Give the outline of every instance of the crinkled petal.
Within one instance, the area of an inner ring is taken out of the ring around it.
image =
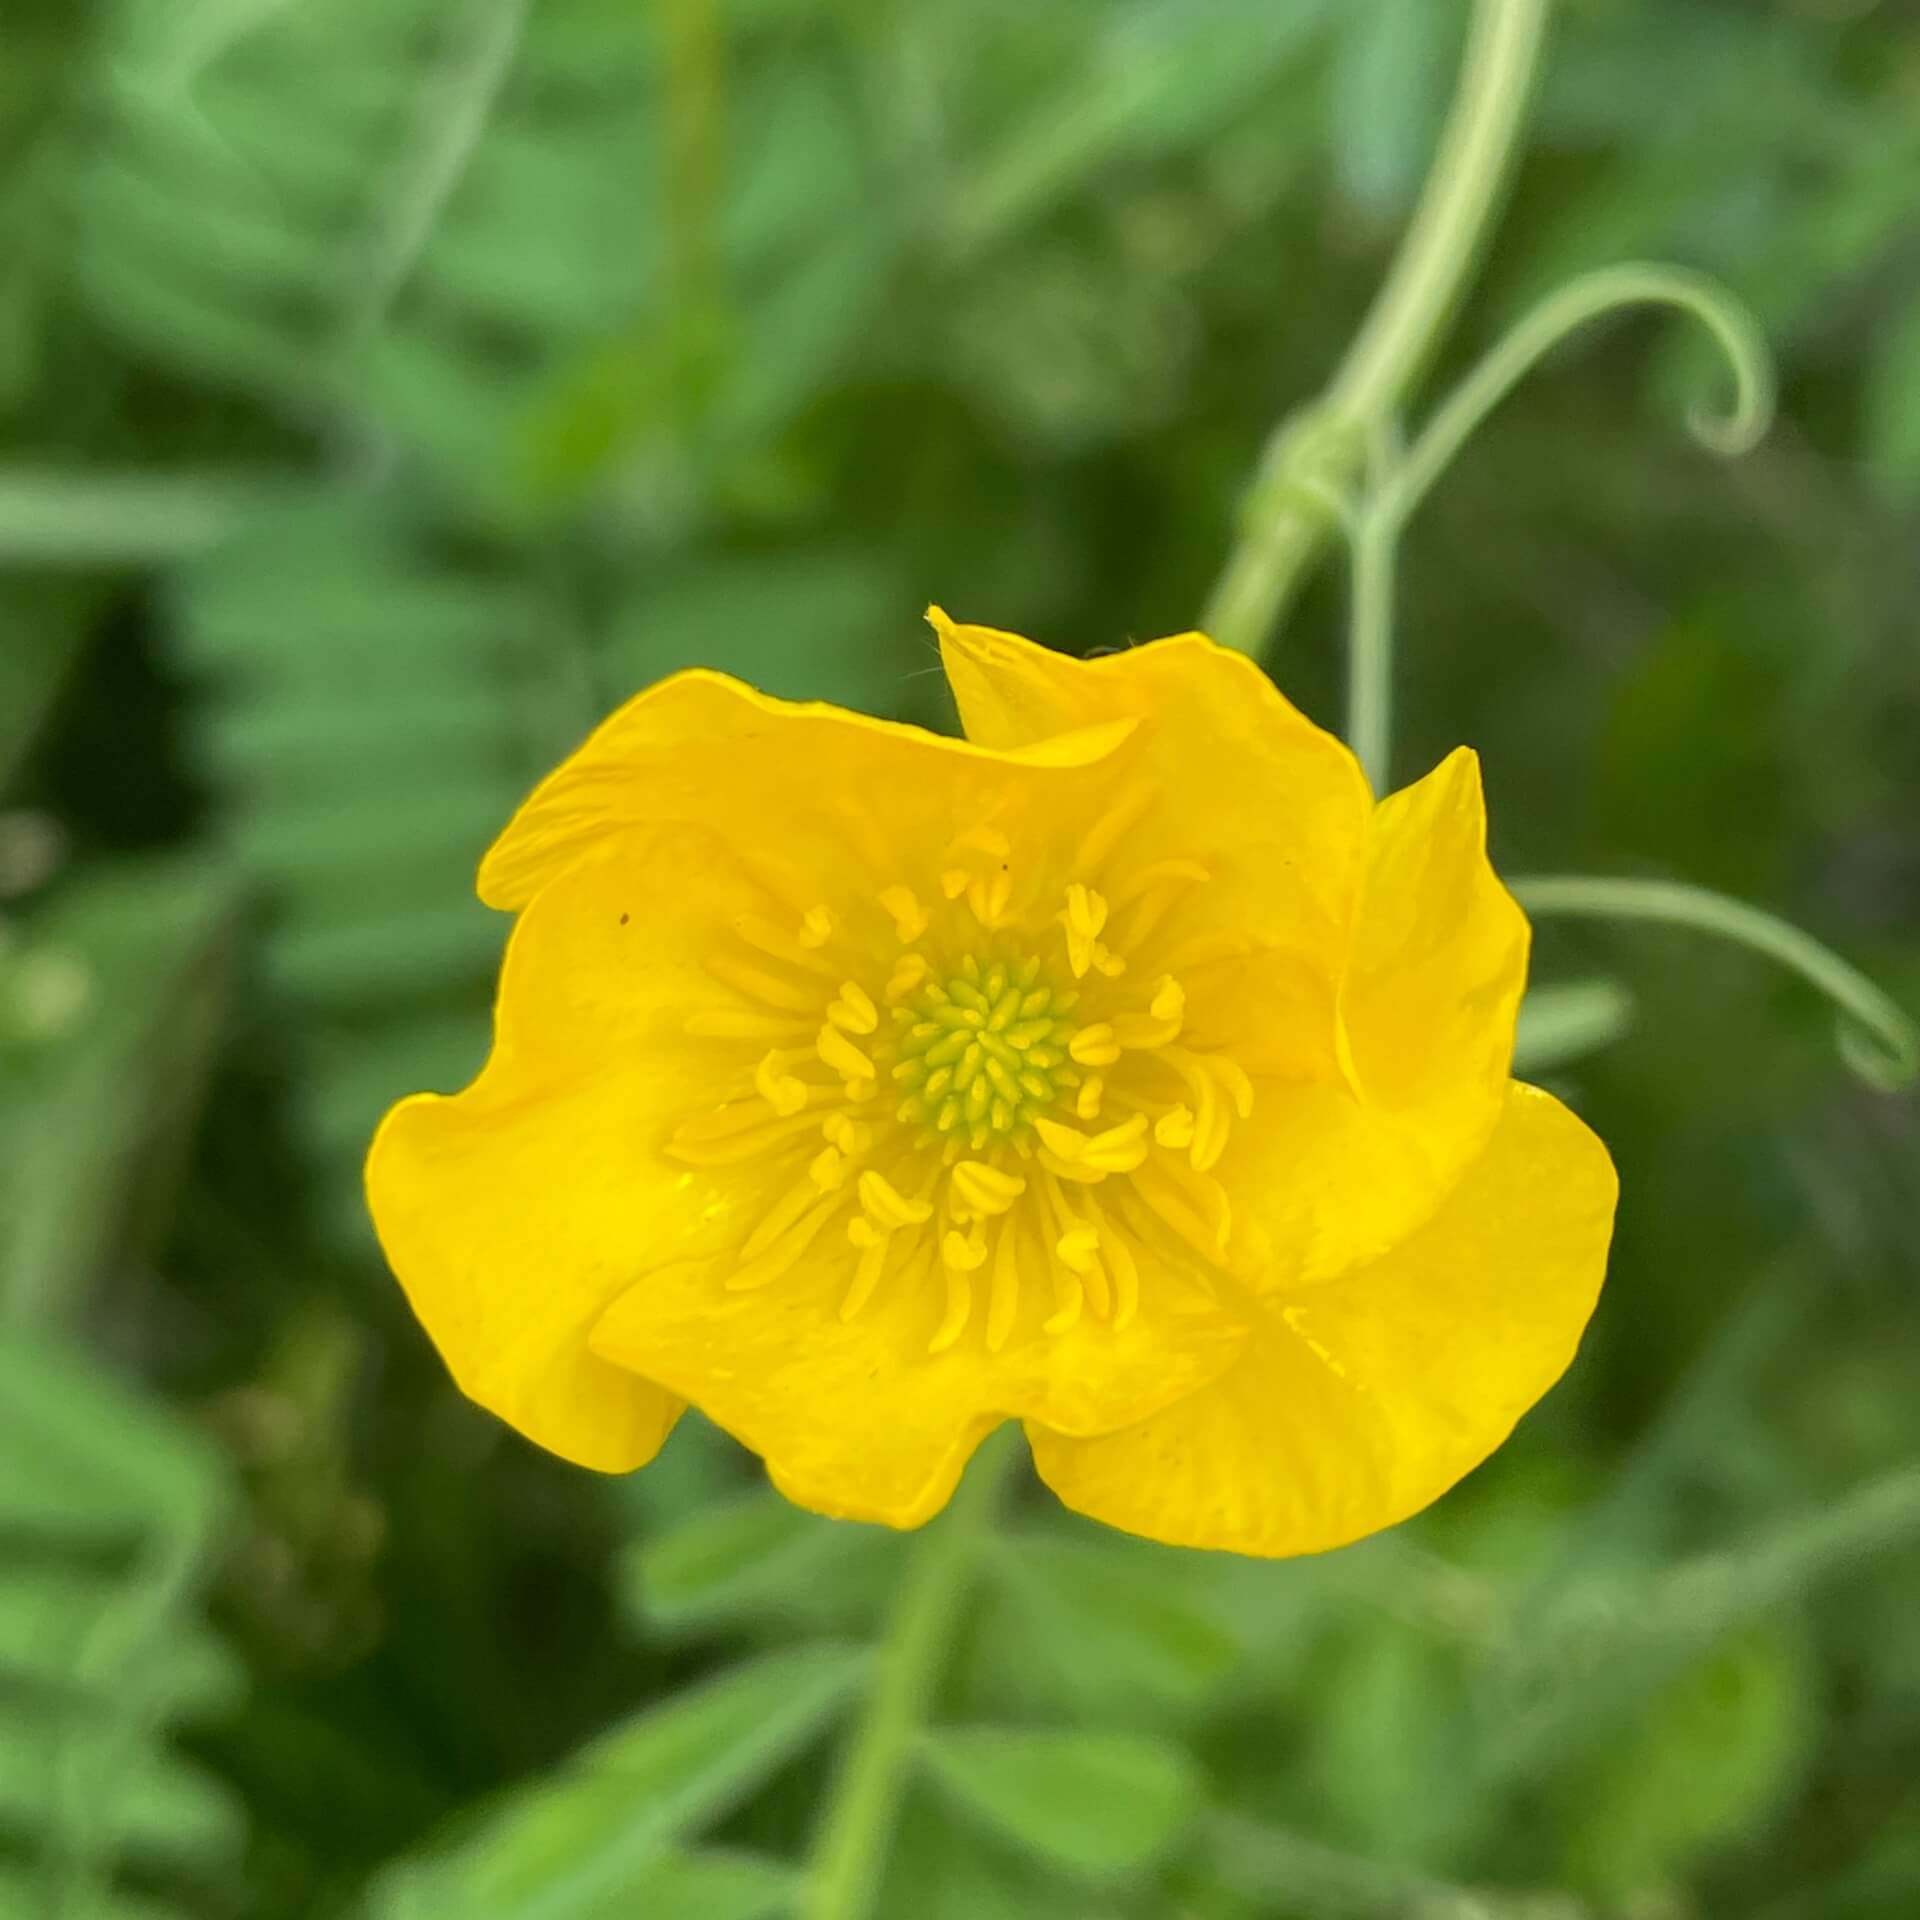
[[[853,1278],[854,1257],[836,1223],[823,1231],[800,1266],[772,1285],[740,1293],[727,1290],[732,1261],[684,1262],[647,1274],[612,1304],[592,1337],[598,1355],[668,1385],[765,1459],[772,1479],[790,1499],[822,1513],[907,1527],[919,1525],[945,1504],[965,1462],[984,1435],[1007,1417],[1038,1417],[1071,1432],[1102,1432],[1158,1409],[1222,1374],[1242,1347],[1246,1322],[1221,1309],[1204,1281],[1177,1269],[1143,1273],[1139,1312],[1122,1331],[1086,1312],[1070,1330],[1046,1334],[1038,1323],[1057,1309],[1049,1273],[1032,1244],[1024,1247],[1020,1319],[1002,1352],[990,1352],[983,1338],[992,1260],[969,1276],[977,1288],[967,1333],[940,1354],[928,1351],[945,1310],[946,1288],[937,1260],[889,1274],[870,1301],[848,1321],[839,1312]]]
[[[1253,661],[1193,632],[1082,661],[997,629],[955,624],[936,608],[929,613],[968,736],[1003,750],[1131,717],[1140,729],[1127,748],[1127,795],[1086,835],[1093,848],[1072,876],[1119,897],[1130,876],[1170,861],[1198,867],[1206,880],[1164,924],[1164,937],[1130,965],[1176,964],[1204,938],[1256,967],[1265,956],[1278,976],[1314,971],[1329,993],[1337,982],[1362,875],[1371,803],[1364,776],[1347,746],[1300,714]]]
[[[1333,1028],[1301,1024],[1292,1003],[1243,983],[1238,990],[1248,1029],[1238,1055],[1254,1072],[1274,1071],[1258,1084],[1251,1121],[1238,1132],[1226,1176],[1246,1194],[1246,1228],[1266,1254],[1265,1274],[1248,1277],[1261,1290],[1327,1278],[1381,1254],[1428,1218],[1485,1145],[1503,1111],[1518,1007],[1525,983],[1530,928],[1486,859],[1484,809],[1476,756],[1461,748],[1423,779],[1389,797],[1373,812],[1367,867]],[[1325,1033],[1331,1048],[1320,1067],[1305,1065],[1303,1035]]]
[[[750,1187],[713,1184],[695,1207],[689,1174],[663,1157],[660,1146],[696,1094],[711,1097],[714,1057],[685,1036],[685,1013],[715,997],[703,963],[717,929],[745,900],[745,882],[710,839],[685,831],[636,841],[616,864],[600,858],[545,889],[517,920],[502,970],[492,1055],[479,1078],[457,1096],[417,1095],[391,1110],[371,1146],[366,1172],[369,1203],[383,1247],[416,1312],[464,1392],[555,1453],[610,1472],[639,1466],[657,1450],[681,1405],[670,1393],[590,1353],[587,1331],[647,1263],[713,1245],[735,1207],[751,1214],[760,1201]]]
[[[1090,767],[1114,751],[1134,728],[1128,715],[1001,753],[824,704],[779,701],[723,674],[700,669],[675,674],[636,696],[612,715],[528,798],[485,856],[477,882],[482,899],[495,907],[515,909],[570,864],[624,833],[664,822],[739,823],[747,846],[761,842],[772,819],[791,829],[789,855],[832,854],[831,836],[794,819],[797,802],[857,796],[864,812],[886,797],[932,789],[939,794],[986,785],[999,763],[1032,769]],[[972,781],[942,777],[970,768]]]
[[[1416,1235],[1371,1266],[1289,1301],[1267,1300],[1260,1326],[1233,1371],[1155,1417],[1107,1437],[1070,1439],[1029,1423],[1037,1470],[1066,1504],[1098,1520],[1164,1542],[1277,1557],[1324,1550],[1393,1524],[1424,1507],[1490,1454],[1570,1363],[1602,1282],[1618,1183],[1604,1147],[1577,1118],[1546,1093],[1514,1082],[1493,1139],[1442,1208]]]
[[[1502,1109],[1518,1011],[1526,980],[1530,928],[1523,912],[1496,876],[1486,855],[1486,817],[1477,755],[1463,746],[1422,779],[1384,800],[1373,817],[1365,888],[1341,1007],[1356,1078],[1368,1099],[1404,1111],[1471,1104],[1478,1112],[1479,1141],[1488,1136]]]

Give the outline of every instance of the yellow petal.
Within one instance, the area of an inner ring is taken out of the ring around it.
[[[1098,1432],[1146,1415],[1224,1371],[1240,1348],[1245,1323],[1223,1312],[1198,1276],[1154,1267],[1140,1278],[1138,1309],[1122,1329],[1084,1313],[1068,1332],[1046,1336],[1038,1329],[1055,1304],[1050,1266],[1032,1235],[1018,1247],[1019,1303],[1011,1330],[998,1353],[984,1339],[999,1245],[990,1230],[988,1257],[964,1276],[972,1291],[965,1327],[952,1346],[930,1353],[950,1308],[937,1250],[928,1243],[916,1268],[889,1271],[849,1321],[839,1314],[861,1255],[836,1232],[824,1232],[783,1279],[750,1294],[725,1287],[726,1262],[681,1262],[645,1275],[611,1306],[592,1337],[598,1355],[672,1388],[762,1457],[784,1495],[821,1513],[906,1527],[919,1525],[945,1504],[966,1460],[985,1434],[1007,1417],[1039,1417],[1059,1431]]]
[[[382,1245],[416,1312],[462,1390],[547,1448],[581,1464],[615,1472],[641,1464],[655,1453],[680,1408],[674,1396],[589,1352],[586,1331],[645,1264],[746,1231],[760,1198],[747,1184],[695,1176],[661,1155],[671,1127],[710,1094],[716,1061],[730,1056],[685,1035],[686,1012],[717,998],[702,962],[727,914],[740,910],[739,880],[716,847],[699,838],[676,834],[616,864],[595,860],[544,891],[516,922],[502,971],[492,1054],[480,1077],[460,1095],[408,1098],[388,1114],[371,1147],[366,1172],[369,1204]],[[671,889],[679,907],[671,917],[649,911]]]
[[[1109,815],[1083,835],[1081,865],[1066,877],[1114,896],[1128,874],[1164,865],[1205,873],[1151,948],[1155,968],[1176,943],[1216,929],[1244,945],[1337,974],[1360,882],[1371,800],[1363,774],[1347,746],[1300,714],[1252,660],[1191,632],[1084,661],[1008,633],[954,622],[936,607],[929,611],[968,737],[986,746],[1010,749],[1129,717],[1140,725],[1125,751],[1126,787]],[[1150,959],[1128,948],[1129,916],[1117,907],[1102,938],[1133,967],[1145,971]]]
[[[1461,748],[1423,779],[1381,803],[1371,821],[1365,879],[1334,1022],[1308,1009],[1304,994],[1258,978],[1257,962],[1245,962],[1231,977],[1251,1030],[1234,1052],[1251,1070],[1277,1075],[1258,1084],[1251,1121],[1236,1128],[1223,1176],[1245,1198],[1241,1218],[1266,1270],[1247,1277],[1260,1290],[1323,1279],[1385,1252],[1428,1218],[1487,1141],[1502,1112],[1528,952],[1529,925],[1486,861],[1484,808],[1476,756]]]
[[[1143,1423],[1100,1438],[1066,1438],[1029,1422],[1037,1470],[1067,1505],[1106,1523],[1164,1542],[1272,1556],[1322,1551],[1390,1525],[1426,1506],[1494,1450],[1571,1361],[1601,1285],[1617,1189],[1607,1151],[1579,1120],[1547,1094],[1514,1082],[1490,1144],[1440,1211],[1411,1239],[1371,1266],[1291,1300],[1271,1300],[1237,1367],[1211,1385]]]
[[[1370,835],[1367,877],[1342,1004],[1353,1066],[1368,1097],[1398,1107],[1425,1106],[1447,1097],[1471,1097],[1483,1114],[1483,1139],[1501,1112],[1519,1005],[1525,984],[1530,932],[1525,916],[1495,874],[1486,856],[1486,820],[1477,755],[1461,747],[1423,779],[1389,797],[1376,811]]]
[[[552,877],[606,842],[652,824],[686,822],[739,827],[736,845],[759,845],[770,820],[781,820],[783,856],[800,871],[833,871],[833,854],[844,856],[847,826],[795,818],[797,803],[821,798],[820,769],[834,769],[833,791],[879,816],[890,795],[977,793],[975,818],[985,818],[995,781],[1007,767],[1066,769],[1090,767],[1112,753],[1134,728],[1131,717],[1118,714],[1095,726],[1000,753],[827,705],[779,701],[725,675],[699,668],[674,675],[638,695],[608,718],[525,802],[485,856],[478,881],[481,898],[496,908],[518,908]],[[932,808],[925,800],[908,814],[927,814],[933,832]],[[950,813],[936,823],[943,838],[951,833]]]

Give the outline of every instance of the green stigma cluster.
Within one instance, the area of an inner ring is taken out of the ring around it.
[[[975,1152],[1022,1137],[1079,1079],[1067,1052],[1074,1028],[1067,1016],[1079,997],[1042,981],[1038,957],[1018,963],[968,954],[951,978],[923,986],[894,1012],[902,1029],[892,1073],[903,1094],[898,1117],[940,1135],[964,1138]]]

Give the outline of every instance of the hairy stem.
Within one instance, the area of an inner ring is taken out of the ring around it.
[[[877,1663],[876,1677],[817,1834],[799,1920],[867,1920],[874,1913],[893,1827],[906,1786],[913,1750],[959,1623],[1012,1462],[1018,1457],[1017,1436],[1003,1429],[981,1449],[945,1513],[927,1526],[908,1562]]]
[[[1330,529],[1323,496],[1344,493],[1360,472],[1372,429],[1399,411],[1437,343],[1479,256],[1529,97],[1549,0],[1478,0],[1453,106],[1422,197],[1374,305],[1325,391],[1310,408],[1283,421],[1269,442],[1244,507],[1239,539],[1209,599],[1202,624],[1218,641],[1257,654]]]

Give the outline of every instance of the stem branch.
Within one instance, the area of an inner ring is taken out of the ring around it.
[[[1269,442],[1243,510],[1240,537],[1209,599],[1202,626],[1223,644],[1257,654],[1327,534],[1330,520],[1318,495],[1347,492],[1360,470],[1372,429],[1398,412],[1433,350],[1478,259],[1531,90],[1549,0],[1478,0],[1454,102],[1419,204],[1372,308],[1321,398],[1303,413],[1284,420]]]

